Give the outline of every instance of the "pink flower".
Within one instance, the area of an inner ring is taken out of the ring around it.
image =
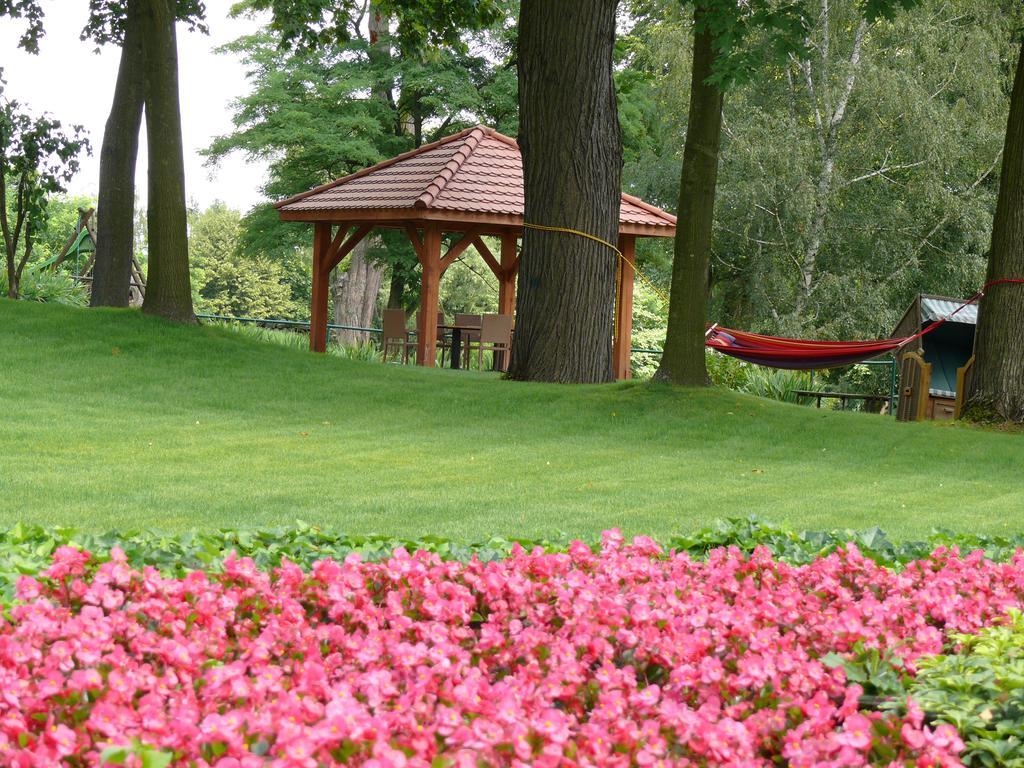
[[[427,768],[436,761],[449,766],[688,765],[760,768],[769,754],[796,768],[837,768],[865,764],[875,744],[900,765],[955,766],[964,743],[951,727],[923,728],[923,712],[911,701],[906,716],[858,711],[861,689],[820,658],[866,646],[899,657],[912,675],[916,658],[941,651],[952,633],[976,631],[1024,604],[1024,552],[1005,565],[944,550],[893,573],[849,549],[798,567],[776,561],[764,547],[747,557],[735,548],[716,550],[704,561],[661,551],[653,541],[609,532],[600,551],[575,542],[565,554],[515,548],[504,561],[451,563],[432,554],[399,550],[385,562],[321,561],[308,574],[289,561],[267,574],[248,558],[228,557],[221,571],[168,578],[152,567],[133,569],[120,551],[94,569],[87,553],[63,547],[39,579],[24,578],[0,625],[0,750],[13,768],[88,762],[107,746],[137,741],[173,752],[177,763],[218,768],[306,768],[334,764],[343,753],[345,765]]]

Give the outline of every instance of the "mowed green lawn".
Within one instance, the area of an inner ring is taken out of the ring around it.
[[[921,535],[936,526],[989,534],[1024,529],[1024,436],[929,424],[898,424],[889,418],[812,410],[717,390],[695,391],[636,383],[579,387],[515,383],[482,374],[355,362],[288,349],[213,327],[179,327],[129,311],[81,310],[0,300],[0,526],[22,521],[93,529],[235,527],[287,524],[297,519],[348,532],[481,538],[492,534],[538,536],[561,532],[589,536],[609,527],[660,535],[692,529],[722,517],[755,514],[801,528],[880,526],[899,538]]]

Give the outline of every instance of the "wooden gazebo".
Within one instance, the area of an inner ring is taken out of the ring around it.
[[[375,226],[406,230],[422,267],[420,324],[417,330],[417,363],[434,366],[439,282],[444,272],[470,245],[475,248],[499,281],[499,313],[513,314],[519,258],[516,245],[523,232],[523,181],[521,155],[516,140],[483,126],[475,126],[275,204],[282,220],[314,222],[314,234],[310,338],[311,350],[322,352],[326,349],[329,274]],[[618,247],[632,263],[636,237],[672,237],[675,232],[675,217],[630,195],[622,194]],[[629,377],[634,271],[631,264],[619,260],[614,346],[614,370],[617,378]],[[481,237],[496,236],[502,246],[495,257]],[[462,235],[442,253],[442,237],[446,232]]]

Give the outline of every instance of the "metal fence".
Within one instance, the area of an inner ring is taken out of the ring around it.
[[[197,319],[239,323],[308,331],[309,327],[308,321],[243,317],[203,314],[196,314]],[[888,366],[890,370],[890,412],[895,412],[893,405],[898,398],[898,363],[894,356],[890,359],[865,361],[859,364],[871,366]],[[344,330],[380,334],[383,329],[355,326],[342,324],[328,323],[328,330]],[[660,357],[663,351],[659,349],[631,348],[631,354],[641,354]],[[811,371],[811,388],[813,388],[814,376],[815,371]]]

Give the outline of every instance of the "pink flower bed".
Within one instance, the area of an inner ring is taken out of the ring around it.
[[[1024,596],[1024,556],[1004,565],[942,551],[897,573],[876,566],[853,549],[799,568],[780,563],[763,550],[746,559],[736,550],[716,550],[706,562],[665,554],[647,538],[626,546],[613,531],[598,554],[578,543],[566,554],[516,552],[503,562],[462,564],[400,551],[383,563],[320,561],[309,574],[287,562],[272,574],[260,573],[248,559],[229,558],[220,574],[196,572],[180,580],[129,568],[121,553],[96,568],[85,553],[62,547],[47,573],[19,582],[19,600],[0,622],[0,751],[3,766],[99,765],[102,749],[138,740],[175,754],[173,765],[227,768],[315,768],[319,766],[637,765],[768,766],[783,758],[789,766],[955,765],[962,745],[951,727],[928,728],[913,705],[905,718],[858,710],[859,688],[820,660],[828,652],[848,653],[856,643],[891,651],[908,661],[942,649],[945,635],[994,623]]]

